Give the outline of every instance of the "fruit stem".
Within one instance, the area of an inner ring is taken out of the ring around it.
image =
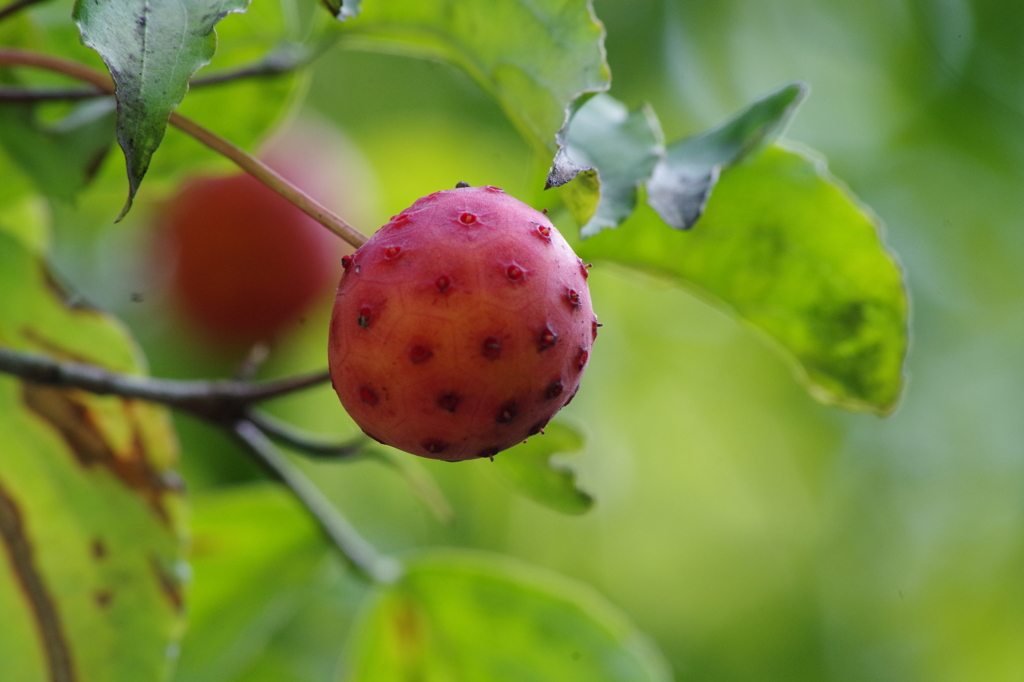
[[[261,162],[237,146],[178,113],[172,111],[168,122],[205,145],[233,161],[240,167],[288,200],[355,248],[359,247],[368,239],[362,233]],[[115,86],[109,75],[78,62],[36,52],[14,48],[0,48],[0,64],[10,66],[29,66],[61,73],[93,85],[109,94],[115,94]]]

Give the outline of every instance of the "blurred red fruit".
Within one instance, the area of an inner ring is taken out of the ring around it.
[[[273,340],[292,325],[336,283],[341,271],[340,258],[348,247],[329,231],[247,173],[223,177],[199,177],[186,182],[161,215],[160,257],[169,261],[170,287],[177,306],[190,323],[207,339],[230,349]],[[286,134],[269,147],[262,160],[291,182],[324,203],[335,205],[345,183],[342,156],[352,154],[337,140],[337,134],[319,127]]]

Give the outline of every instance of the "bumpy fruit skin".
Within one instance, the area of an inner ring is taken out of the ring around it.
[[[339,285],[330,328],[329,361],[333,385],[350,417],[372,438],[413,454],[450,461],[489,457],[539,432],[555,413],[574,397],[598,330],[586,281],[587,268],[544,215],[494,187],[468,187],[429,194],[395,217],[346,261],[346,270]]]

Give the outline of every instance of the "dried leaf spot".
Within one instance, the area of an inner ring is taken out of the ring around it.
[[[422,442],[422,446],[429,454],[439,454],[446,450],[448,446],[446,442],[436,439],[429,439]]]
[[[433,352],[428,347],[421,345],[415,345],[410,351],[410,360],[414,363],[421,363],[427,360],[433,356]]]
[[[548,385],[544,392],[544,398],[547,400],[553,399],[561,395],[563,391],[563,383],[559,380],[555,380]]]
[[[538,351],[541,352],[553,346],[557,339],[557,335],[547,324],[541,331],[538,337]]]
[[[379,404],[379,399],[376,393],[368,387],[365,386],[360,388],[359,394],[362,402],[372,406]]]
[[[94,559],[98,561],[104,559],[107,555],[107,549],[105,544],[101,538],[95,538],[91,544],[91,552]]]
[[[455,393],[445,393],[438,398],[437,403],[440,408],[452,413],[454,413],[459,405],[460,399],[459,395]]]
[[[357,320],[358,325],[363,328],[369,328],[371,322],[372,314],[371,308],[367,306],[364,306],[360,308]]]
[[[495,417],[495,421],[500,424],[506,424],[512,422],[518,414],[518,404],[514,401],[508,401],[500,407]]]
[[[112,600],[114,595],[111,591],[107,590],[96,591],[94,598],[99,608],[106,608]]]
[[[502,348],[499,340],[494,337],[487,337],[482,344],[482,353],[484,357],[492,360],[500,358]]]

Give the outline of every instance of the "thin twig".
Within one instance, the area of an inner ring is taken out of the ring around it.
[[[168,119],[171,124],[192,136],[205,145],[233,161],[239,166],[285,198],[354,247],[358,249],[368,238],[348,223],[257,159],[240,148],[174,111]],[[0,48],[0,64],[30,66],[58,72],[89,83],[111,94],[115,91],[113,82],[107,74],[80,63],[41,53],[13,48]]]
[[[0,21],[4,20],[15,13],[28,7],[43,1],[44,0],[15,0],[14,2],[0,9]]]
[[[298,449],[304,454],[319,458],[332,459],[353,458],[363,453],[364,449],[368,442],[368,438],[360,437],[342,442],[335,442],[303,431],[262,411],[253,409],[248,412],[247,418],[266,435],[284,445]]]
[[[280,56],[275,52],[253,64],[243,67],[211,74],[193,79],[189,84],[190,90],[250,78],[270,77],[290,72],[304,65],[309,60],[285,56]],[[111,96],[108,91],[95,87],[40,88],[34,87],[0,85],[0,101],[18,101],[25,102],[59,100],[75,100]]]
[[[296,467],[269,439],[257,426],[248,421],[240,421],[233,426],[234,433],[238,439],[264,468],[270,476],[287,486],[303,504],[325,534],[339,551],[344,560],[362,577],[372,582],[387,583],[395,581],[401,575],[401,565],[394,559],[380,555],[356,530],[301,470]]]
[[[325,382],[330,378],[327,371],[277,380],[257,382],[237,381],[173,380],[113,372],[97,366],[78,362],[58,361],[46,355],[0,348],[0,371],[38,383],[61,387],[72,387],[98,394],[137,398],[170,406],[213,421],[239,418],[253,404]]]

